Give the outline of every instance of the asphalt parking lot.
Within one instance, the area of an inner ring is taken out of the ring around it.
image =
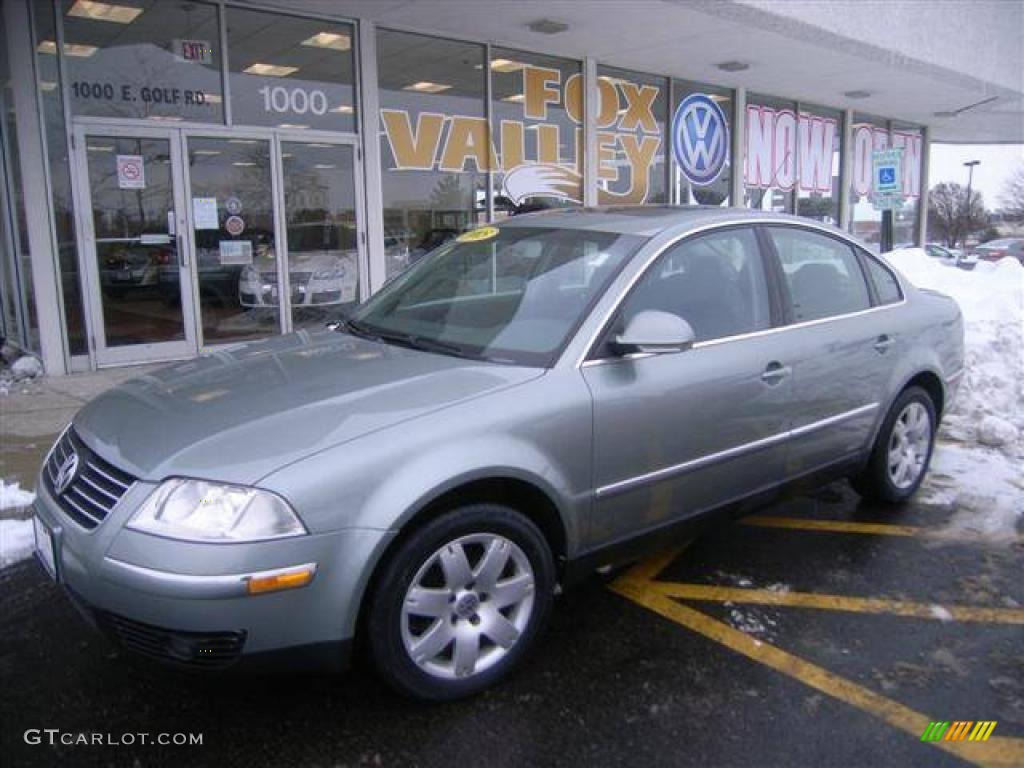
[[[1024,754],[1024,545],[1021,538],[999,544],[943,534],[942,523],[952,510],[913,505],[897,511],[867,507],[842,483],[736,522],[717,525],[685,546],[564,595],[539,650],[513,680],[475,699],[448,705],[424,705],[403,700],[382,688],[364,668],[343,677],[194,677],[132,661],[87,628],[33,560],[0,572],[0,751],[5,766],[54,764],[329,765],[705,765],[710,766],[1023,765]],[[114,745],[30,745],[24,731],[47,728],[73,734],[203,733],[202,746]],[[930,721],[997,721],[987,742],[920,741]]]

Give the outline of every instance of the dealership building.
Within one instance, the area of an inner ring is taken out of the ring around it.
[[[192,0],[2,0],[2,183],[0,187],[0,332],[11,343],[40,356],[49,374],[187,357],[243,341],[324,325],[439,243],[481,223],[548,206],[671,204],[729,205],[795,213],[842,227],[877,245],[884,228],[895,244],[924,242],[931,142],[1024,143],[1024,5],[1017,2],[592,0],[498,2],[489,0],[267,0],[256,3]]]

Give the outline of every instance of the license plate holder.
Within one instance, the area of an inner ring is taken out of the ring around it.
[[[58,565],[59,561],[58,550],[58,536],[37,516],[33,516],[33,526],[35,549],[35,554],[47,572],[54,581],[59,583],[59,576]]]

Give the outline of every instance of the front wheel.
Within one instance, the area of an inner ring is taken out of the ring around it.
[[[395,551],[375,584],[369,607],[367,627],[369,646],[379,672],[396,690],[420,698],[444,701],[470,695],[490,686],[509,672],[533,644],[550,611],[555,582],[554,560],[546,540],[534,524],[511,508],[481,503],[454,510],[415,530]]]
[[[851,479],[853,486],[861,495],[871,499],[892,503],[906,502],[918,489],[927,471],[933,450],[937,420],[934,405],[928,393],[920,387],[909,387],[898,397],[882,425],[867,466],[860,474]]]

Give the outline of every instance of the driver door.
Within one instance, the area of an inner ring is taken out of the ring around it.
[[[771,486],[781,480],[785,461],[785,436],[792,419],[793,384],[788,364],[792,354],[784,333],[756,334],[778,323],[756,235],[750,227],[737,227],[689,238],[671,247],[655,261],[624,301],[608,333],[609,338],[623,329],[630,317],[645,309],[676,313],[690,323],[697,337],[693,348],[683,352],[615,357],[605,343],[599,346],[582,368],[594,403],[594,471],[596,494],[590,546],[598,547],[689,516]]]

